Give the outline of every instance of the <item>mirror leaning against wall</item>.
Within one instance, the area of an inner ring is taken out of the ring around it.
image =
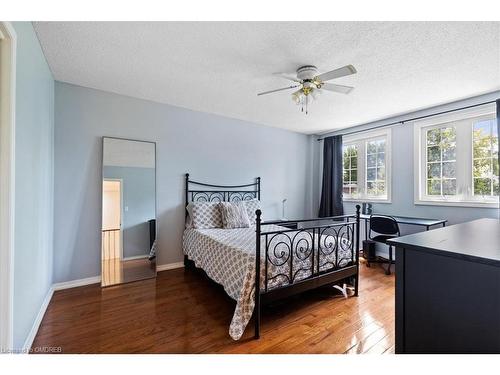
[[[156,143],[108,137],[103,137],[102,190],[102,217],[101,240],[102,274],[101,285],[104,287],[144,279],[156,277]]]

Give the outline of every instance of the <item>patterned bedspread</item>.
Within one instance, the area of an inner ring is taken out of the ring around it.
[[[240,339],[252,315],[254,306],[255,260],[255,227],[250,228],[226,229],[186,229],[183,236],[183,251],[196,266],[203,269],[211,279],[222,285],[229,296],[238,302],[229,329],[230,336],[235,340]],[[343,267],[351,261],[353,256],[347,236],[340,235],[337,244],[337,236],[328,235],[314,236],[309,232],[292,231],[285,234],[268,235],[268,260],[267,264],[268,290],[280,286],[303,279],[311,275],[311,271],[314,261],[314,268],[324,271],[336,265],[336,252],[339,258],[338,265]],[[261,235],[261,291],[265,286],[265,238]],[[289,229],[272,225],[263,227],[262,232],[270,232]]]

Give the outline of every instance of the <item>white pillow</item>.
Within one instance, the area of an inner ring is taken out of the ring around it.
[[[220,202],[219,206],[222,218],[223,227],[228,229],[239,228],[246,228],[250,227],[250,222],[248,217],[246,205],[242,202]]]
[[[190,202],[186,208],[188,212],[189,216],[186,227],[189,225],[193,228],[197,229],[222,228],[222,219],[219,207],[217,202]]]
[[[191,229],[193,228],[192,219],[192,206],[189,206],[189,203],[186,207],[187,214],[185,220],[185,229]]]
[[[245,203],[248,217],[250,221],[251,225],[255,225],[255,221],[256,217],[255,211],[260,208],[260,201],[256,199],[250,199],[252,200],[248,200],[242,201]]]

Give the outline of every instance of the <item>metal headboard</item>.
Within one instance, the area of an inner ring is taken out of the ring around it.
[[[189,173],[186,173],[185,178],[185,203],[186,207],[190,202],[234,202],[238,201],[256,199],[260,200],[261,194],[261,185],[260,187],[261,178],[257,177],[254,183],[239,185],[218,185],[210,184],[194,181],[189,179]],[[210,188],[201,190],[198,187]]]

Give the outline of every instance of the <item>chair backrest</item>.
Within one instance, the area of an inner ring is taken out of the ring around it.
[[[370,239],[371,237],[371,231],[384,235],[395,235],[399,236],[400,234],[399,227],[397,221],[393,217],[385,215],[370,215]]]

